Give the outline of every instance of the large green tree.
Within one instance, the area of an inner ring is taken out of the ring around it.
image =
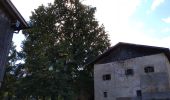
[[[25,96],[31,96],[44,99],[49,97],[53,99],[62,98],[66,100],[73,98],[75,100],[75,98],[80,99],[87,97],[89,98],[93,92],[93,82],[92,69],[87,69],[86,65],[96,58],[99,55],[110,46],[107,33],[105,31],[103,25],[99,25],[94,16],[96,8],[82,4],[79,0],[55,0],[53,4],[50,4],[46,7],[42,5],[32,13],[32,15],[30,18],[31,29],[24,31],[24,35],[27,37],[23,44],[23,52],[25,55],[25,64],[24,66],[27,73],[26,77],[22,79],[22,83],[26,85],[20,88],[19,87],[21,95],[23,92]]]
[[[14,42],[12,42],[8,57],[8,64],[7,62],[4,78],[4,82],[3,80],[2,85],[0,91],[0,98],[4,100],[6,100],[8,97],[8,100],[12,99],[13,98],[14,98],[17,87],[17,82],[20,82],[18,80],[21,76],[22,78],[23,72],[21,69],[22,69],[21,58],[20,54],[21,55],[18,51],[17,53],[17,51],[15,47],[17,47],[12,43]]]

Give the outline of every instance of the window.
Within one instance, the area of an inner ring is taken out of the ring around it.
[[[145,73],[155,72],[154,71],[154,67],[152,66],[148,66],[144,68]]]
[[[107,97],[107,92],[103,92],[103,95],[106,99]]]
[[[138,97],[142,96],[142,94],[141,90],[137,90],[136,93],[136,94]]]
[[[103,80],[111,80],[111,75],[110,74],[107,74],[103,75]]]
[[[125,70],[125,75],[133,75],[134,73],[133,69],[129,69]]]

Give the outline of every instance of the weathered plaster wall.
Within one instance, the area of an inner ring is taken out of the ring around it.
[[[168,70],[170,67],[170,65],[165,55],[163,54],[156,54],[154,55],[146,56],[134,58],[122,61],[117,61],[109,63],[103,64],[98,64],[94,65],[94,76],[95,96],[95,100],[116,100],[116,98],[121,97],[136,97],[136,90],[142,90],[142,93],[149,92],[147,93],[158,92],[164,92],[168,90],[169,90],[169,77]],[[152,73],[146,74],[143,69],[147,66],[154,66],[154,71],[156,72]],[[134,70],[134,74],[133,76],[129,76],[125,75],[125,70],[127,69],[130,68]],[[111,74],[111,80],[103,81],[102,76],[105,74]],[[150,77],[153,81],[152,85],[153,84],[155,84],[153,88],[155,88],[155,90],[150,89],[146,89],[150,86]],[[104,91],[108,92],[108,97],[104,99],[103,92],[106,92]],[[156,76],[158,78],[156,78],[152,76]],[[148,84],[147,82],[148,80]]]

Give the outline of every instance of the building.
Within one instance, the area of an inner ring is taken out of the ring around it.
[[[91,63],[94,64],[94,84],[95,100],[170,100],[170,62],[169,64],[170,58],[170,52],[168,48],[154,47],[152,46],[140,45],[125,43],[118,43],[118,44],[111,48],[100,56],[95,60]]]
[[[3,79],[4,74],[5,66],[7,60],[7,56],[9,52],[11,41],[12,41],[13,33],[17,33],[19,30],[23,29],[28,28],[28,24],[27,23],[15,7],[10,0],[0,0],[0,84],[3,80]]]

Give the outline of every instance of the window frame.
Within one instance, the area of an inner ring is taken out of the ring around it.
[[[103,92],[103,97],[106,98],[108,97],[108,92],[104,91],[106,92]]]
[[[104,74],[103,76],[103,80],[106,81],[107,80],[111,80],[111,74]]]
[[[136,95],[137,97],[141,97],[142,95],[142,91],[140,90],[136,90]]]
[[[134,70],[130,68],[125,70],[125,75],[130,76],[130,75],[133,76],[134,74]]]
[[[144,72],[147,73],[151,73],[155,72],[154,66],[147,66],[145,67],[144,68]]]

